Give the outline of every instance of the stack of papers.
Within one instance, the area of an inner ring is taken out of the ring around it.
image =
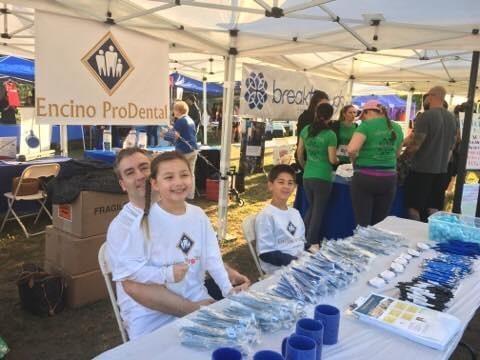
[[[395,299],[383,295],[371,294],[367,297],[358,299],[356,302],[357,307],[352,312],[358,316],[360,320],[388,330],[424,345],[440,350],[444,350],[448,344],[461,328],[460,320],[451,315],[416,305],[412,303]]]

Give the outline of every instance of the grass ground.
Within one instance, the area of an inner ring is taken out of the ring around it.
[[[0,335],[7,343],[11,350],[5,359],[38,360],[88,359],[121,343],[109,301],[105,300],[77,309],[66,309],[61,313],[51,318],[41,318],[28,314],[20,308],[18,294],[15,281],[18,275],[19,268],[24,262],[43,263],[44,251],[44,238],[40,236],[26,239],[16,224],[11,222],[0,236]],[[245,180],[246,191],[243,195],[246,204],[242,207],[230,206],[228,214],[228,233],[237,239],[220,244],[225,261],[245,274],[254,282],[258,275],[241,232],[241,221],[246,215],[257,212],[264,206],[269,197],[266,188],[266,178],[264,174],[255,174]],[[479,315],[470,324],[462,340],[475,346],[477,353],[480,349],[478,339],[480,328]],[[213,224],[217,224],[217,207],[215,203],[201,199],[194,202],[205,210]],[[467,351],[459,346],[452,358],[456,360],[469,359]],[[232,147],[232,163],[238,162],[239,154],[239,147]],[[272,161],[271,153],[266,153],[265,166],[268,171]],[[40,228],[47,223],[46,218],[36,227]]]

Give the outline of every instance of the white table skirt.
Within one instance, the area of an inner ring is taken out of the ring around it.
[[[361,322],[345,313],[349,305],[360,296],[365,296],[373,291],[396,297],[399,291],[394,287],[397,281],[409,281],[420,272],[419,265],[424,257],[431,255],[432,251],[423,252],[420,257],[411,261],[405,272],[396,278],[396,280],[380,291],[367,285],[368,280],[389,267],[392,260],[403,251],[399,250],[395,255],[377,257],[367,272],[361,274],[356,282],[333,297],[325,298],[322,302],[339,307],[342,313],[340,328],[339,342],[332,346],[323,346],[323,358],[330,360],[354,359],[359,360],[377,360],[448,359],[458,344],[466,327],[480,305],[480,288],[479,273],[477,272],[464,279],[452,304],[447,312],[459,318],[462,324],[462,329],[453,339],[445,351],[434,350],[389,332]],[[99,355],[97,359],[151,359],[198,360],[211,358],[211,351],[199,351],[185,347],[180,344],[178,330],[183,320],[179,319],[141,338],[116,347]],[[403,234],[413,246],[418,242],[428,240],[428,224],[392,217],[388,217],[376,227]],[[269,334],[262,334],[260,344],[255,347],[254,351],[265,349],[280,351],[281,342],[283,338],[291,333],[293,329]],[[265,289],[273,283],[274,276],[253,285],[256,290]],[[309,316],[313,316],[313,306],[306,308]],[[224,300],[210,306],[220,307],[224,306]]]

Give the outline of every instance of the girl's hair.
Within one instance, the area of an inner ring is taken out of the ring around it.
[[[150,232],[148,218],[151,206],[151,182],[150,180],[157,177],[158,169],[160,163],[175,160],[179,160],[184,162],[187,166],[191,174],[193,170],[190,167],[189,163],[182,153],[174,151],[170,151],[162,153],[154,158],[151,163],[150,168],[150,177],[146,179],[145,196],[145,206],[143,215],[141,223],[142,229],[145,235],[146,240],[149,241],[150,239]]]
[[[397,139],[397,135],[393,128],[391,119],[389,118],[387,109],[386,108],[382,106],[383,114],[387,122],[387,125],[391,133],[391,140],[394,141]]]
[[[378,113],[379,116],[383,116],[385,118],[387,125],[387,126],[391,133],[391,135],[390,139],[393,141],[395,141],[397,139],[397,135],[393,128],[392,123],[388,115],[387,109],[383,106],[380,105],[380,107],[377,111],[377,109],[369,109],[365,111],[373,111],[377,113]]]
[[[317,106],[315,113],[314,121],[313,121],[308,130],[308,137],[314,137],[324,130],[329,128],[328,123],[332,116],[334,111],[333,107],[327,103],[322,103]]]
[[[339,121],[341,122],[345,120],[345,114],[350,108],[354,108],[354,105],[350,104],[349,105],[345,105],[342,109],[340,113]]]
[[[312,95],[307,111],[311,113],[314,113],[317,106],[321,100],[329,100],[328,94],[326,92],[319,90],[315,90]]]

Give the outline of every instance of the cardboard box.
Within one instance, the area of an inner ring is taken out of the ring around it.
[[[106,233],[110,223],[122,208],[124,204],[128,202],[128,197],[124,194],[116,194],[86,191],[82,191],[74,202],[70,204],[53,204],[53,225],[54,227],[82,238],[104,234]]]
[[[49,263],[51,267],[58,267],[68,274],[75,275],[100,269],[99,268],[98,257],[98,252],[101,246],[106,240],[105,234],[84,238],[80,238],[68,233],[62,231],[51,226],[47,226],[45,236],[45,264]]]
[[[75,308],[92,303],[107,298],[108,294],[104,278],[100,270],[96,270],[75,275],[68,274],[65,270],[53,265],[46,262],[45,267],[45,271],[54,274],[60,274],[65,278],[66,286],[67,306]]]
[[[67,291],[67,305],[70,307],[75,308],[92,303],[107,298],[108,294],[103,276],[100,270],[97,270],[77,275],[66,275]]]

